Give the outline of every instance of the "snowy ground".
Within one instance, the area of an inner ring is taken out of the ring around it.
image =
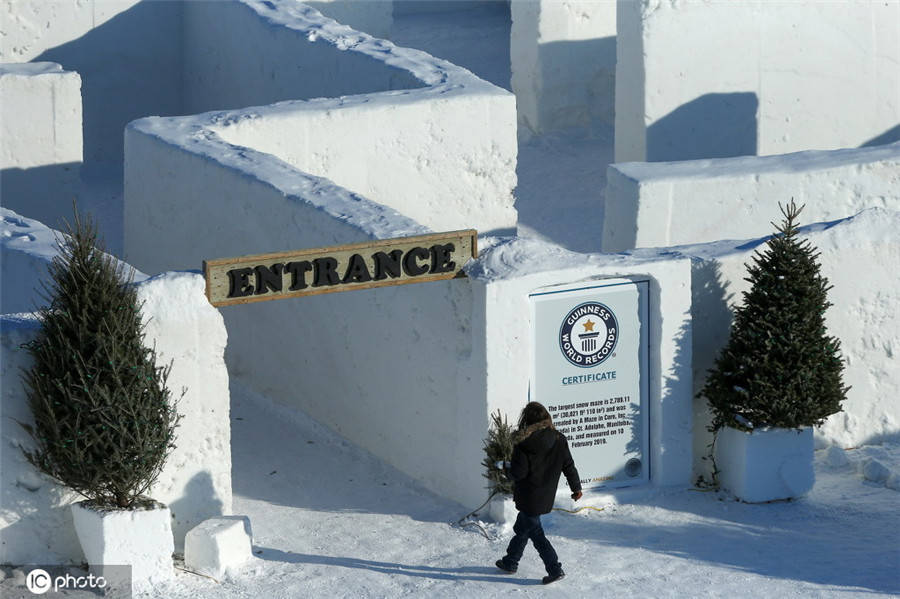
[[[232,406],[235,513],[249,515],[254,533],[254,563],[222,583],[180,571],[174,584],[149,595],[161,599],[339,597],[485,597],[545,593],[555,596],[656,597],[851,597],[900,594],[900,493],[862,479],[854,465],[869,456],[900,467],[900,446],[868,447],[846,452],[851,463],[835,467],[822,451],[816,457],[817,484],[809,496],[797,501],[758,505],[741,504],[721,494],[691,490],[671,491],[630,505],[602,506],[587,494],[581,503],[605,508],[602,512],[586,510],[576,516],[554,511],[544,524],[567,572],[567,578],[547,588],[539,584],[544,572],[536,552],[529,545],[517,575],[503,575],[491,564],[504,553],[508,536],[491,542],[473,528],[459,529],[450,525],[467,511],[464,507],[432,495],[407,477],[296,412],[275,406],[232,380]]]
[[[721,493],[676,489],[626,505],[602,505],[588,492],[579,504],[604,508],[571,515],[557,511],[544,518],[546,529],[562,560],[568,577],[548,588],[539,584],[544,572],[535,550],[529,545],[516,575],[503,575],[491,564],[504,553],[508,535],[490,542],[474,528],[460,529],[451,525],[468,510],[462,506],[435,496],[410,479],[296,411],[277,406],[232,379],[232,408],[234,512],[251,517],[255,560],[220,582],[178,570],[175,581],[144,596],[155,599],[199,599],[333,597],[496,597],[514,594],[570,597],[860,597],[900,595],[900,493],[881,484],[866,482],[857,472],[857,464],[872,457],[900,472],[900,445],[866,447],[846,452],[848,463],[839,465],[840,454],[817,453],[816,484],[809,496],[798,501],[756,505],[739,503]],[[29,597],[28,592],[14,591],[9,578],[2,586],[3,597]],[[484,523],[493,534],[497,526]]]

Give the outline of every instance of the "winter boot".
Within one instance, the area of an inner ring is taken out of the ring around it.
[[[561,579],[565,577],[564,571],[560,570],[558,573],[551,575],[546,576],[542,578],[542,584],[546,585]]]
[[[507,573],[513,574],[517,572],[517,567],[511,567],[506,564],[503,559],[498,559],[495,564],[499,569]]]

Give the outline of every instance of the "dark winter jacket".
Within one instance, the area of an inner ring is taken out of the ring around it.
[[[581,490],[580,480],[565,436],[549,426],[549,420],[532,426],[526,429],[524,438],[514,446],[508,476],[514,483],[514,501],[518,510],[532,516],[549,513],[552,508],[559,483],[560,474],[565,473],[568,484],[573,493]]]

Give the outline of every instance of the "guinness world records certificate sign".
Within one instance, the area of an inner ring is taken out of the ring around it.
[[[531,399],[545,404],[553,419],[555,427],[566,435],[584,488],[628,486],[648,482],[650,475],[647,401],[648,395],[648,282],[619,279],[607,280],[549,288],[531,293],[534,361],[532,368]]]

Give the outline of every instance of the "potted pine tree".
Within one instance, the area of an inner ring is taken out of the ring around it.
[[[487,437],[483,442],[483,449],[485,456],[481,462],[485,469],[483,476],[488,479],[488,488],[491,493],[488,512],[491,519],[501,524],[511,526],[517,516],[517,511],[512,499],[513,484],[505,475],[500,465],[511,460],[515,439],[516,431],[501,414],[499,410],[490,414],[491,420]]]
[[[41,331],[28,348],[34,365],[23,376],[34,425],[22,424],[36,445],[24,455],[37,469],[87,498],[72,505],[74,525],[87,560],[96,571],[110,565],[130,565],[134,587],[172,577],[173,541],[169,508],[145,496],[156,480],[173,445],[174,434],[179,418],[166,383],[169,369],[156,366],[155,351],[143,345],[143,323],[132,280],[134,272],[101,250],[94,224],[75,214],[75,222],[58,240],[59,253],[50,264],[50,282],[44,286],[48,306],[38,309]]]
[[[779,205],[784,219],[761,252],[757,251],[747,269],[751,288],[743,294],[743,303],[735,311],[730,338],[718,357],[700,393],[708,401],[713,417],[710,429],[715,435],[713,455],[720,485],[744,501],[761,502],[798,497],[808,492],[814,484],[812,427],[819,425],[829,416],[840,411],[848,389],[842,382],[843,362],[838,339],[827,334],[824,315],[830,304],[827,299],[828,281],[820,272],[817,252],[808,241],[799,237],[797,219],[802,209],[792,200],[786,207]]]

